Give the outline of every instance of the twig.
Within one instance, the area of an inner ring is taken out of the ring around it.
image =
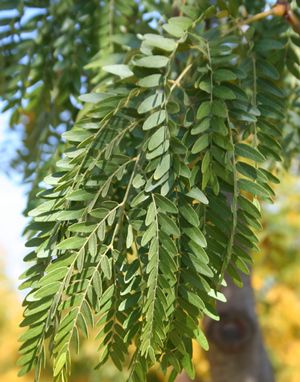
[[[170,94],[171,94],[173,90],[174,90],[176,86],[180,86],[180,82],[187,72],[191,69],[192,65],[193,64],[189,64],[182,72],[175,81],[173,81],[172,87],[170,89]]]
[[[271,9],[257,14],[239,22],[225,33],[227,34],[233,31],[234,29],[242,27],[244,25],[248,25],[254,22],[264,19],[269,16],[276,16],[285,18],[287,20],[294,30],[294,31],[300,35],[300,20],[295,14],[290,7],[290,4],[286,1],[282,0],[277,2],[275,6]]]

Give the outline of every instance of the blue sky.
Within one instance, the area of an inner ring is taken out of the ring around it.
[[[2,172],[0,172],[0,250],[1,260],[5,266],[6,272],[16,287],[17,285],[19,276],[25,268],[23,264],[22,259],[26,252],[24,245],[25,240],[22,237],[22,231],[24,228],[26,220],[22,213],[26,203],[25,193],[23,187],[13,178],[6,175]],[[0,147],[9,144],[7,141],[5,131],[8,124],[8,114],[0,113]],[[8,151],[11,151],[11,147]]]
[[[13,281],[16,286],[17,284],[18,277],[24,268],[22,262],[22,258],[25,254],[24,241],[22,237],[22,231],[25,225],[25,219],[22,215],[22,211],[25,206],[25,198],[20,187],[3,175],[0,175],[0,249],[7,272],[9,276]]]

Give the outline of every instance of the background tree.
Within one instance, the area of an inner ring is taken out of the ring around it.
[[[171,2],[97,1],[84,2],[74,0],[37,2],[25,1],[1,1],[2,10],[11,10],[3,20],[1,93],[8,109],[13,110],[11,128],[23,127],[23,145],[12,165],[21,167],[32,188],[29,199],[31,221],[25,231],[29,238],[27,246],[33,249],[24,259],[32,264],[22,276],[25,280],[21,287],[29,290],[24,302],[25,310],[22,325],[29,327],[22,337],[20,365],[22,375],[34,368],[37,381],[48,353],[52,355],[54,379],[66,381],[71,369],[71,354],[79,348],[81,336],[88,336],[89,327],[97,326],[100,354],[99,367],[110,358],[121,370],[127,362],[132,344],[135,349],[130,361],[130,381],[142,381],[150,366],[157,362],[173,381],[183,368],[193,379],[192,337],[207,349],[207,342],[199,326],[199,319],[206,316],[216,320],[215,300],[226,301],[220,290],[226,271],[234,284],[242,286],[240,271],[247,274],[251,259],[250,252],[258,242],[255,231],[261,227],[259,200],[271,200],[274,194],[271,185],[278,182],[276,175],[277,162],[297,151],[300,136],[297,127],[299,61],[297,50],[300,39],[287,25],[286,18],[298,29],[288,3],[279,4],[266,14],[264,1],[215,1],[196,0]]]

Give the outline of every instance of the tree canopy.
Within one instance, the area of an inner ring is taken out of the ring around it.
[[[54,380],[67,381],[71,368],[72,353],[80,350],[81,337],[88,336],[89,328],[96,327],[99,346],[99,367],[110,358],[120,370],[129,362],[131,382],[144,382],[148,368],[158,361],[171,382],[183,368],[193,378],[192,343],[193,337],[206,349],[207,343],[198,321],[206,315],[218,320],[214,307],[215,300],[225,300],[219,291],[225,272],[240,286],[239,271],[247,273],[252,262],[250,251],[257,246],[256,231],[261,228],[260,200],[271,201],[274,195],[272,184],[280,182],[276,176],[279,161],[287,165],[299,149],[299,117],[300,39],[282,16],[293,15],[287,3],[282,12],[270,11],[267,17],[250,18],[265,11],[266,1],[221,0],[153,1],[114,0],[92,1],[67,0],[61,1],[3,0],[0,7],[2,13],[0,94],[7,110],[11,110],[11,129],[22,129],[22,143],[11,165],[22,170],[31,187],[29,198],[30,221],[26,229],[30,251],[24,260],[29,263],[21,289],[30,289],[24,301],[24,319],[21,325],[28,328],[21,337],[20,375],[34,368],[37,382],[46,358],[52,357]]]

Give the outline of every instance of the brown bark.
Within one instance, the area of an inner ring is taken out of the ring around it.
[[[255,307],[255,302],[250,277],[243,276],[243,280],[244,284],[243,288],[238,288],[229,280],[227,280],[228,287],[224,289],[224,293],[227,299],[227,304],[218,303],[218,311],[221,318],[220,322],[214,322],[208,319],[205,324],[206,331],[210,344],[210,349],[208,353],[208,359],[210,363],[211,373],[213,382],[273,382],[274,379],[271,367],[265,350],[256,312]]]
[[[175,382],[191,382],[191,381],[187,375],[184,372],[177,377]]]
[[[229,280],[227,280],[228,285],[223,291],[227,299],[227,303],[218,303],[217,308],[221,318],[219,322],[213,321],[209,319],[205,320],[205,331],[210,344],[210,349],[207,354],[210,366],[212,382],[274,382],[274,378],[270,363],[266,353],[255,309],[255,302],[250,277],[243,276],[244,288],[238,288]],[[190,381],[182,374],[175,382],[185,382]]]

